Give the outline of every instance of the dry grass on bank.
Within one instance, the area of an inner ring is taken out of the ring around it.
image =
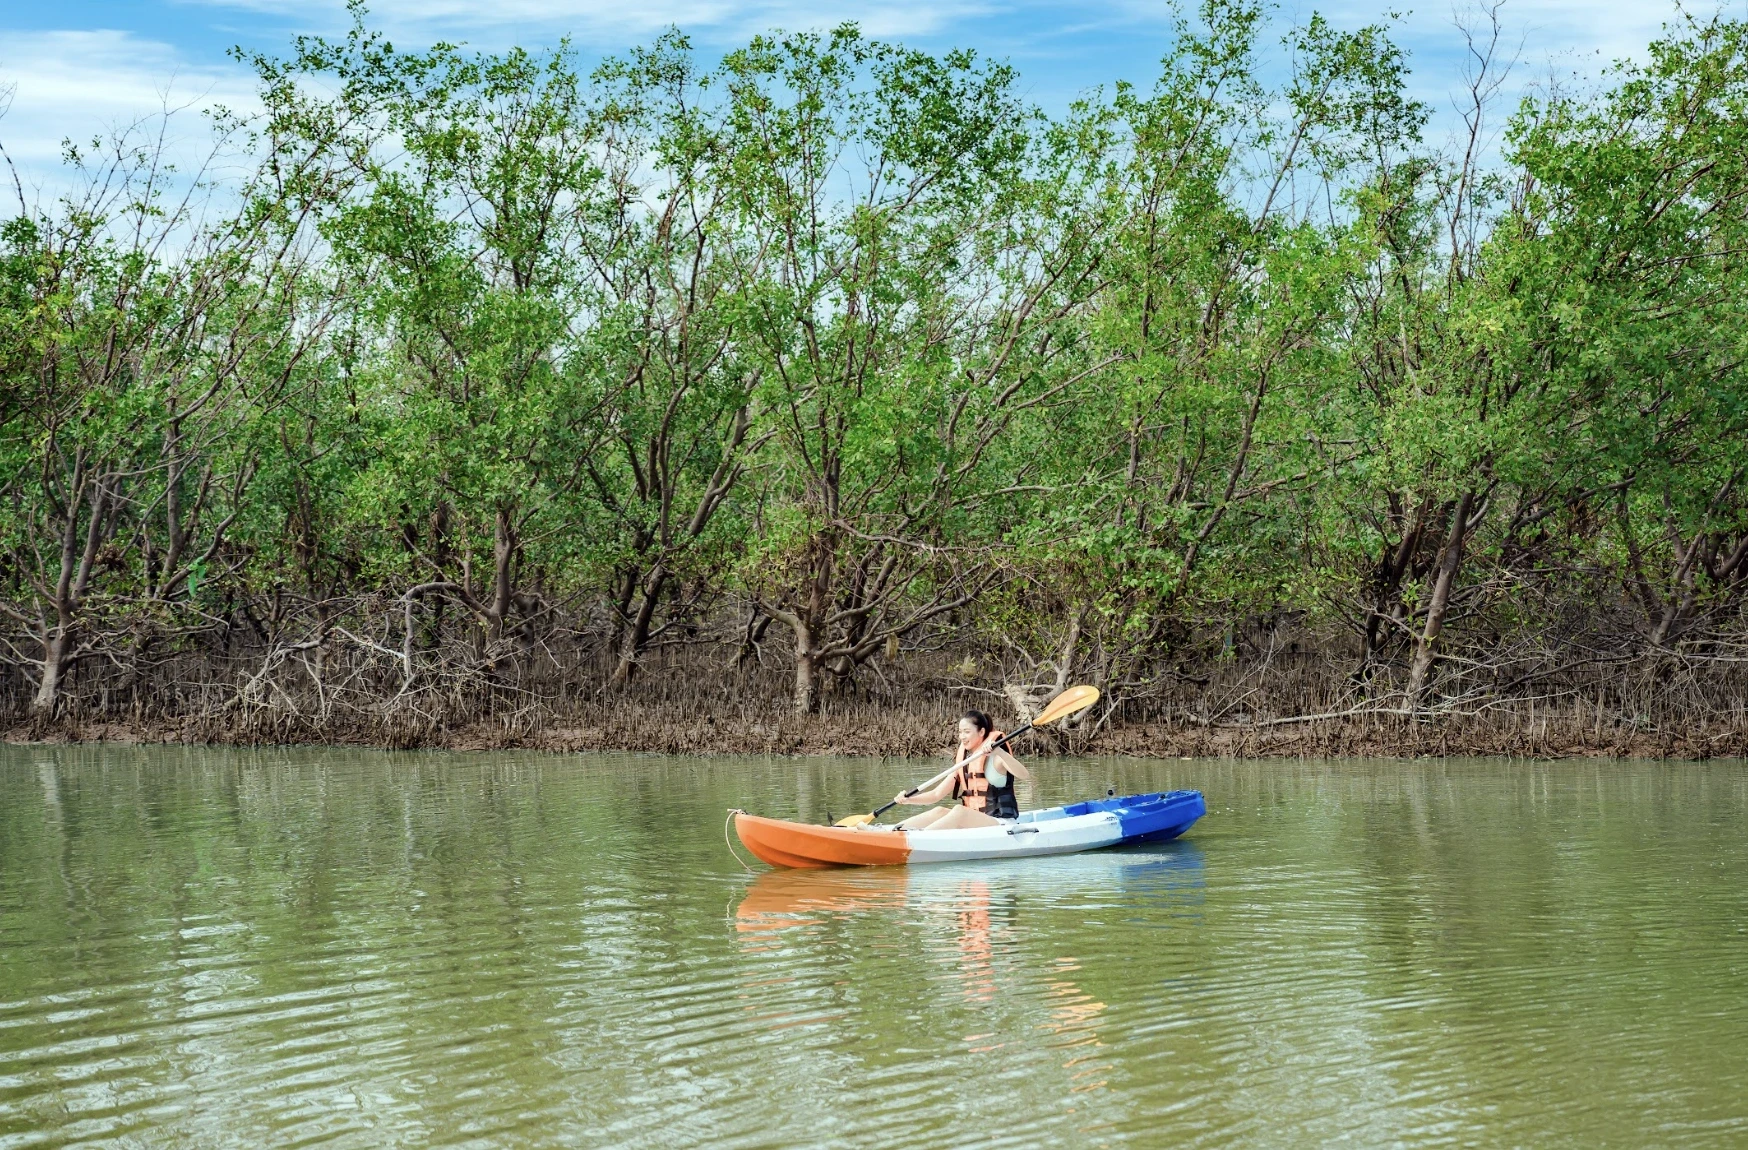
[[[864,669],[851,691],[825,694],[819,714],[797,715],[789,705],[789,673],[780,657],[737,667],[703,647],[666,655],[628,688],[607,687],[611,663],[582,660],[520,683],[454,678],[410,692],[368,663],[348,669],[347,691],[333,663],[325,688],[287,670],[262,690],[258,659],[229,668],[192,662],[134,678],[130,688],[76,691],[52,721],[30,715],[21,677],[0,689],[0,737],[8,741],[352,745],[401,749],[623,751],[683,754],[824,754],[922,757],[945,752],[958,716],[967,706],[987,710],[1011,730],[1019,721],[1014,691],[1040,699],[1053,688],[989,651],[912,656]],[[1748,674],[1735,662],[1703,666],[1647,659],[1544,669],[1443,681],[1431,711],[1408,716],[1387,670],[1363,695],[1352,681],[1353,656],[1328,636],[1277,635],[1237,656],[1181,665],[1140,684],[1120,685],[1075,729],[1030,738],[1024,753],[1035,756],[1065,753],[1173,757],[1496,755],[1536,757],[1641,756],[1690,759],[1748,755]]]
[[[625,751],[679,754],[801,754],[924,757],[944,752],[962,705],[949,698],[924,696],[896,706],[862,700],[829,702],[823,714],[798,716],[777,700],[725,710],[622,698],[557,714],[514,713],[459,722],[423,722],[404,716],[355,716],[321,725],[287,713],[138,720],[70,716],[51,723],[15,718],[0,734],[7,742],[195,743],[229,745],[312,744],[483,751],[515,748],[556,752]],[[1101,730],[1035,735],[1025,747],[1026,755],[1109,754],[1142,757],[1294,757],[1499,755],[1542,758],[1584,756],[1698,758],[1748,756],[1748,728],[1717,720],[1667,730],[1624,721],[1575,701],[1566,706],[1530,703],[1495,707],[1478,716],[1435,715],[1416,720],[1398,714],[1363,714],[1282,724],[1139,721],[1107,723]]]

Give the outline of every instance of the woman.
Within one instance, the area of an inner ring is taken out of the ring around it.
[[[991,717],[980,711],[967,711],[958,723],[959,744],[954,771],[936,787],[908,796],[902,793],[893,800],[901,804],[930,806],[944,799],[957,800],[956,805],[930,810],[898,824],[899,830],[946,830],[991,825],[1017,817],[1018,807],[1014,792],[1014,779],[1030,780],[1029,771],[1004,748],[989,749],[1003,734],[993,729]]]

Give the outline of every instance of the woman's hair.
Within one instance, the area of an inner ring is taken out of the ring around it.
[[[979,710],[968,710],[962,716],[962,720],[969,720],[982,732],[986,734],[993,730],[993,721],[989,715]]]

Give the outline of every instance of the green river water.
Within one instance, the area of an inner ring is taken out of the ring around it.
[[[822,821],[889,796],[936,764],[855,760],[0,746],[0,1146],[1313,1146],[1748,1146],[1748,765],[1732,763],[1041,761],[1029,806],[1139,789],[1200,788],[1209,813],[1184,839],[1164,846],[996,864],[827,872],[744,872],[723,840],[726,807]]]

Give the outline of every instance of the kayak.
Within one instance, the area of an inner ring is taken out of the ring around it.
[[[961,829],[905,831],[893,826],[866,825],[854,827],[821,826],[734,812],[735,829],[743,844],[758,858],[773,866],[793,868],[899,865],[1068,854],[1131,843],[1168,841],[1179,836],[1206,812],[1203,796],[1196,791],[1171,791],[1092,800],[1028,812],[995,825]]]

